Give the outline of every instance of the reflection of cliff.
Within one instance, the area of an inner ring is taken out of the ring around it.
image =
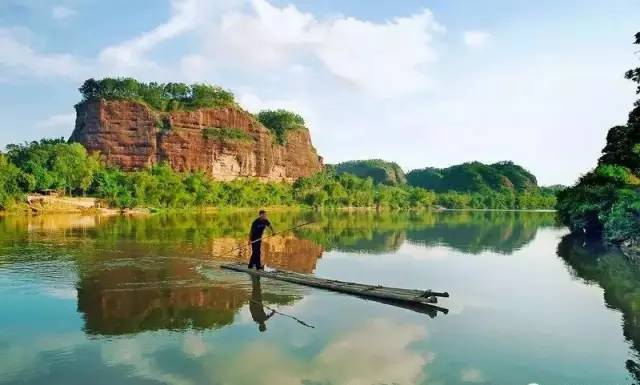
[[[267,264],[267,266],[303,273],[312,273],[315,269],[317,261],[322,255],[322,247],[312,241],[304,239],[299,239],[294,235],[290,233],[267,238],[263,243],[262,248],[263,257],[262,262]],[[212,241],[212,255],[234,260],[244,261],[248,261],[250,253],[250,249],[246,247],[228,255],[228,251],[243,245],[248,241],[231,238],[217,238]]]
[[[248,303],[251,296],[250,289],[236,284],[226,284],[207,282],[197,273],[192,265],[178,261],[139,265],[124,264],[115,260],[116,267],[89,271],[82,275],[78,284],[78,310],[84,314],[86,333],[93,334],[118,335],[150,330],[192,328],[197,329],[218,328],[233,323],[235,315],[242,306]],[[289,303],[295,300],[298,296],[265,293],[265,300],[274,303]]]
[[[610,307],[621,311],[623,318],[623,333],[626,339],[631,342],[635,351],[640,354],[640,314],[638,310],[640,306],[640,266],[629,261],[622,253],[615,249],[608,248],[600,243],[589,241],[582,237],[574,235],[566,235],[559,244],[557,251],[559,256],[563,259],[574,275],[588,282],[596,284],[604,289],[604,297],[606,304]],[[626,366],[635,381],[634,384],[640,384],[640,363],[628,359]]]

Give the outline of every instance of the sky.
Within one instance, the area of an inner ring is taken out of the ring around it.
[[[130,76],[143,81],[211,82],[233,91],[242,106],[253,113],[266,108],[285,108],[301,113],[311,131],[313,143],[327,164],[356,159],[380,158],[397,162],[405,171],[426,167],[441,167],[476,160],[487,163],[511,159],[535,174],[542,185],[570,184],[595,165],[610,127],[624,123],[636,97],[632,83],[624,79],[624,71],[639,65],[638,49],[632,45],[634,34],[640,30],[640,0],[405,0],[401,1],[369,0],[0,0],[0,125],[0,146],[44,138],[70,136],[74,123],[74,104],[81,99],[77,89],[87,77]]]

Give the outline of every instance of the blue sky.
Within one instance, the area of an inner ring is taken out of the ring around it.
[[[217,83],[233,91],[242,105],[249,110],[282,107],[298,111],[307,119],[316,147],[328,164],[351,159],[380,158],[397,161],[406,170],[428,166],[440,167],[471,160],[489,161],[512,160],[531,170],[543,184],[569,184],[595,164],[609,126],[624,123],[635,97],[632,84],[622,78],[625,70],[639,64],[631,42],[634,33],[640,30],[640,0],[578,1],[470,0],[398,1],[346,0],[174,0],[168,1],[28,0],[1,0],[0,5],[0,108],[4,128],[0,133],[0,145],[47,137],[68,137],[72,130],[78,86],[88,77],[131,76],[144,80]]]

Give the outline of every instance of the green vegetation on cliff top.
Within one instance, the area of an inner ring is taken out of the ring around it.
[[[98,80],[92,78],[85,81],[79,89],[83,99],[76,107],[80,106],[86,102],[98,100],[130,100],[142,103],[157,111],[166,112],[204,108],[218,108],[225,107],[240,108],[235,99],[233,93],[218,86],[198,83],[189,85],[182,83],[158,83],[154,82],[146,83],[140,82],[132,78],[105,78]],[[281,145],[286,143],[288,133],[294,129],[304,128],[304,120],[300,115],[281,109],[276,110],[264,110],[255,115],[256,120],[266,127],[274,136],[274,141]],[[226,139],[241,139],[234,134],[232,138],[225,133],[206,134],[213,138],[221,135]],[[156,125],[161,129],[168,130],[170,126],[161,118]]]
[[[389,185],[401,185],[406,184],[407,180],[403,171],[397,163],[385,161],[380,159],[372,159],[368,160],[356,160],[339,163],[333,166],[337,174],[349,173],[357,176],[363,178],[371,177],[375,183],[381,183]]]
[[[640,247],[640,99],[634,103],[634,109],[630,112],[627,124],[623,126],[616,126],[610,129],[607,135],[605,147],[595,169],[582,176],[576,184],[558,194],[557,208],[560,219],[575,233],[583,233],[590,237],[602,237],[610,242],[626,244],[631,246]],[[640,94],[640,67],[626,72],[626,78],[638,83],[637,93]],[[640,32],[635,37],[635,44],[640,44]]]
[[[305,124],[304,119],[299,115],[295,113],[281,109],[276,110],[265,110],[261,111],[256,115],[256,119],[268,129],[270,130],[275,137],[275,142],[281,145],[286,144],[287,137],[289,132],[299,129],[305,129]]]
[[[217,86],[202,84],[195,84],[189,85],[182,83],[158,83],[154,82],[144,83],[131,78],[106,78],[98,80],[92,78],[85,81],[79,89],[82,96],[82,102],[91,101],[102,99],[109,100],[132,100],[141,102],[158,111],[172,111],[188,109],[224,107],[237,107],[234,95],[229,91]]]

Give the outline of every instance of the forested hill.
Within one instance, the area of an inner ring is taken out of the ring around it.
[[[399,185],[406,184],[407,180],[404,172],[398,164],[394,162],[385,161],[380,159],[372,159],[368,160],[356,160],[340,163],[333,166],[337,174],[349,173],[357,176],[363,178],[371,177],[375,183],[380,183],[390,185]]]
[[[536,177],[524,168],[509,161],[505,161],[492,164],[485,164],[478,162],[470,162],[443,168],[427,168],[410,171],[407,175],[408,185],[425,188],[437,192],[455,191],[462,192],[478,192],[510,190],[520,192],[526,191],[538,188]]]

